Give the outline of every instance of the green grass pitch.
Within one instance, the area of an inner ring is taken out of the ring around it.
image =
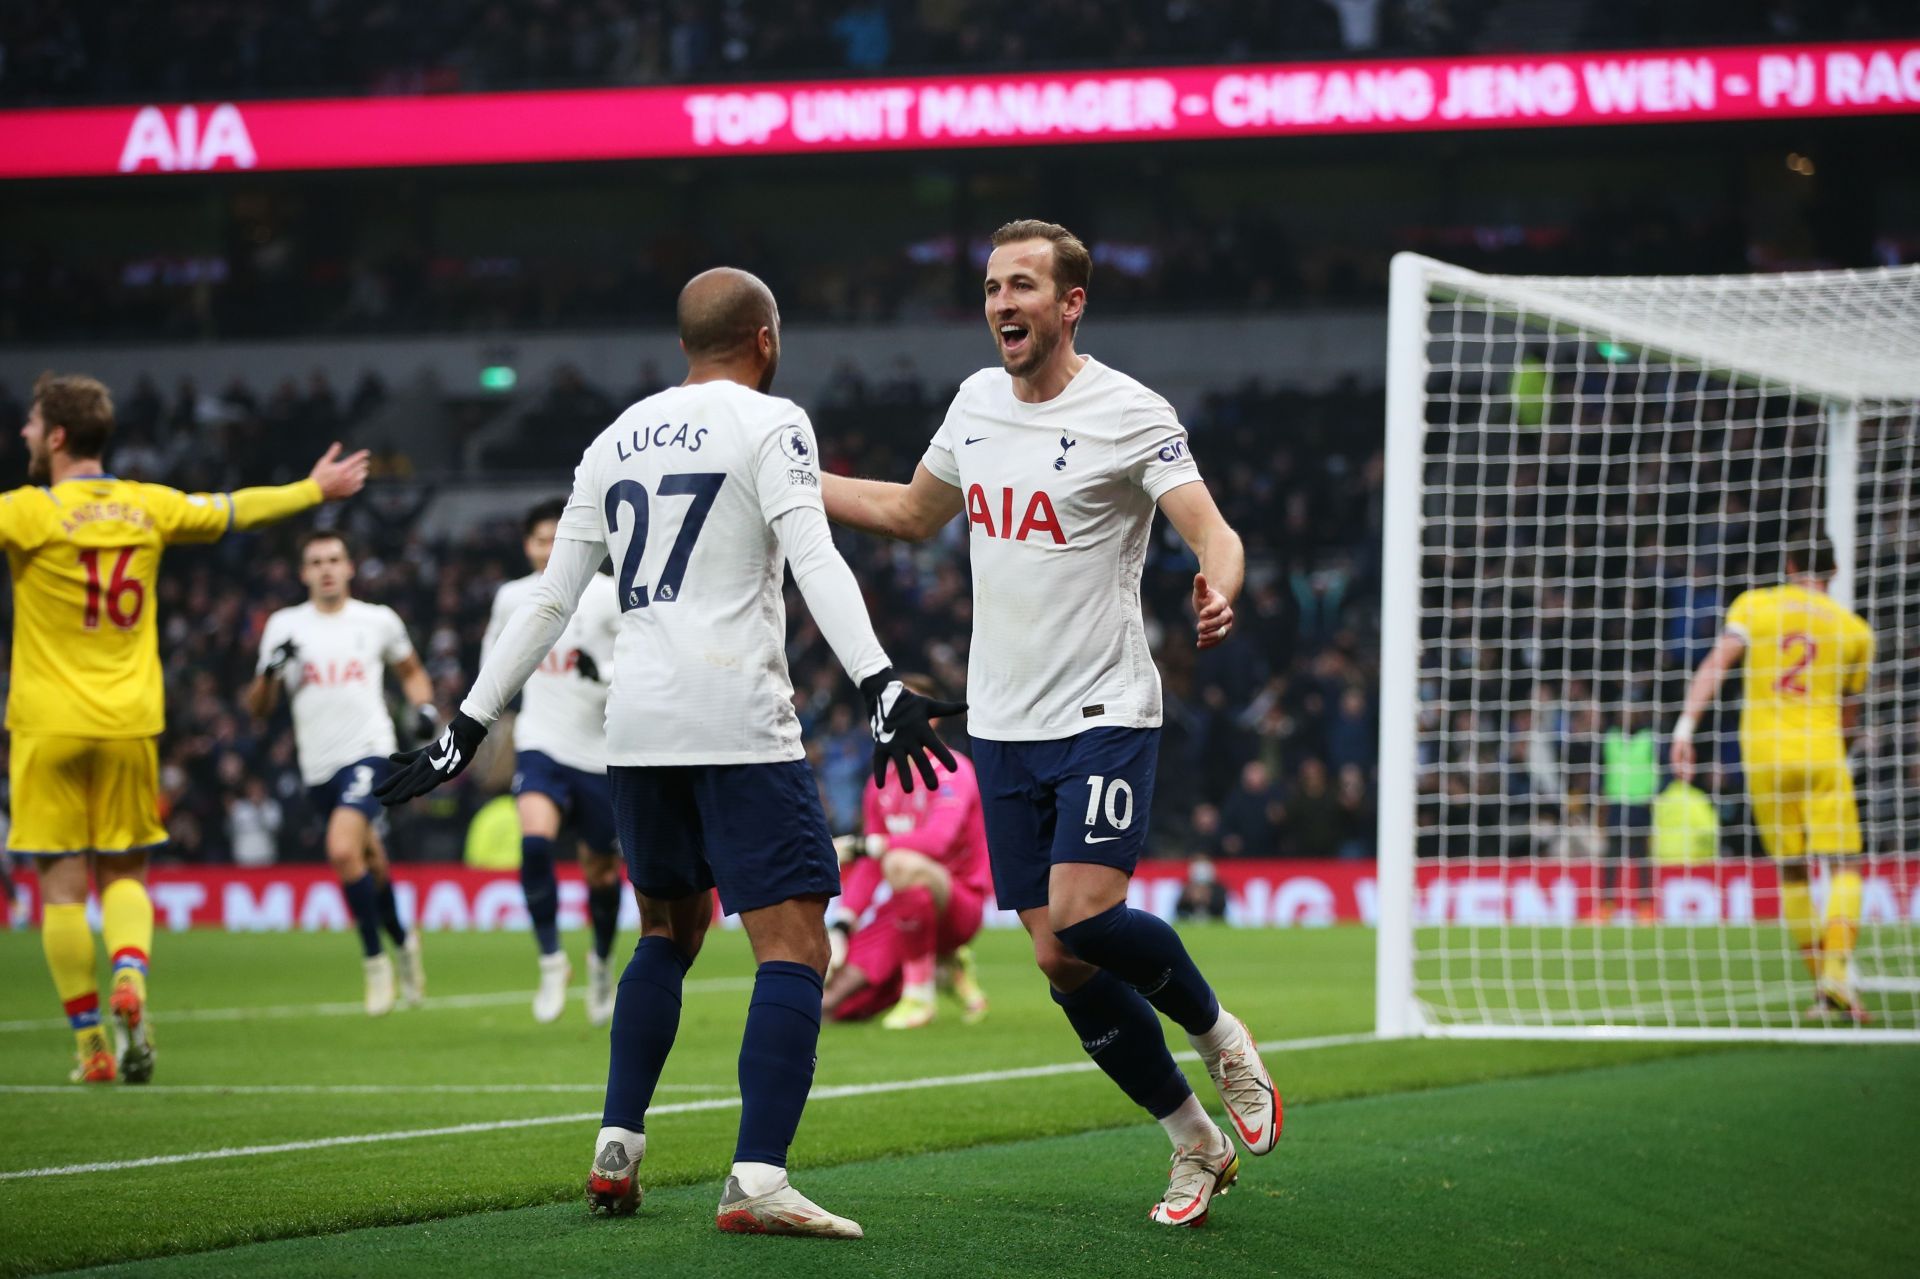
[[[1242,1181],[1197,1232],[1151,1227],[1144,1217],[1164,1181],[1165,1138],[1087,1064],[1014,934],[990,934],[979,946],[993,1012],[976,1028],[948,1015],[924,1032],[830,1025],[793,1161],[795,1184],[868,1230],[858,1244],[721,1237],[710,1222],[735,1129],[734,1060],[752,964],[738,932],[716,933],[691,978],[681,1033],[651,1124],[643,1209],[626,1221],[590,1220],[579,1197],[598,1113],[606,1050],[576,1001],[559,1026],[535,1027],[527,1011],[534,960],[525,935],[429,936],[430,1006],[373,1022],[355,1012],[360,966],[345,936],[162,935],[153,984],[159,1074],[148,1089],[64,1087],[69,1044],[32,934],[0,935],[0,1274],[111,1264],[135,1275],[721,1274],[764,1263],[784,1276],[1163,1274],[1186,1265],[1210,1274],[1910,1274],[1912,1222],[1920,1218],[1920,1049],[1370,1041],[1373,937],[1367,930],[1246,931],[1206,928],[1185,935],[1225,1000],[1266,1041],[1307,1041],[1268,1055],[1288,1103],[1286,1134],[1272,1156],[1243,1159]],[[21,1172],[179,1156],[186,1160],[46,1176]]]

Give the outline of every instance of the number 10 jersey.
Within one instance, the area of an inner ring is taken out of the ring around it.
[[[578,466],[572,495],[556,529],[559,538],[604,545],[611,559],[620,616],[607,710],[607,763],[622,767],[798,761],[804,755],[785,654],[784,562],[772,521],[792,509],[822,506],[817,448],[808,416],[792,402],[725,381],[670,388],[633,405],[590,445]]]

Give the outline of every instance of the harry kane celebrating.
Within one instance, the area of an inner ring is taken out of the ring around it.
[[[644,929],[616,993],[606,1103],[587,1189],[590,1209],[623,1215],[638,1205],[645,1114],[677,1032],[684,980],[713,918],[712,889],[727,912],[739,914],[758,964],[739,1057],[741,1111],[735,1157],[715,1219],[721,1231],[860,1238],[860,1226],[816,1206],[789,1184],[785,1163],[812,1081],[829,949],[823,912],[839,887],[838,864],[812,772],[806,764],[784,651],[783,565],[789,565],[814,621],[869,702],[877,775],[890,760],[910,790],[913,766],[929,789],[939,786],[928,754],[952,770],[955,758],[932,732],[929,719],[965,709],[904,690],[876,639],[857,582],[833,546],[820,498],[817,448],[805,413],[768,393],[779,358],[779,317],[771,292],[749,273],[723,268],[699,274],[682,290],[677,311],[688,381],[634,404],[585,451],[540,585],[504,629],[462,706],[437,744],[410,755],[380,796],[400,803],[458,774],[503,708],[561,636],[604,556],[615,563],[620,628],[607,706],[607,751],[617,829]]]
[[[1128,880],[1145,843],[1161,720],[1161,693],[1140,610],[1139,583],[1156,503],[1200,559],[1192,597],[1202,649],[1225,640],[1243,573],[1243,550],[1200,478],[1183,427],[1166,401],[1133,379],[1074,351],[1092,261],[1084,245],[1061,226],[1020,220],[996,231],[985,281],[985,313],[1002,362],[965,380],[909,485],[825,476],[825,502],[830,519],[881,535],[923,541],[964,509],[969,523],[975,618],[969,669],[970,726],[998,905],[1018,911],[1057,1001],[1097,1065],[1166,1128],[1175,1148],[1169,1188],[1150,1216],[1163,1225],[1198,1225],[1239,1171],[1233,1143],[1206,1114],[1167,1049],[1155,1009],[1181,1025],[1203,1060],[1244,1143],[1254,1155],[1271,1151],[1281,1127],[1280,1100],[1244,1025],[1225,1011],[1170,926],[1125,904]]]
[[[607,688],[603,671],[611,671],[620,612],[611,578],[596,573],[559,641],[528,680],[514,724],[515,772],[512,785],[522,832],[521,880],[539,952],[539,981],[533,1004],[534,1020],[550,1024],[563,1013],[571,970],[558,938],[558,889],[553,848],[564,817],[578,837],[594,939],[588,954],[587,1013],[592,1025],[604,1024],[612,1015],[613,989],[609,959],[618,924],[621,884],[606,770],[605,723]],[[548,563],[565,501],[557,499],[535,506],[526,519],[523,545],[534,573],[500,586],[482,645],[483,661],[511,617],[530,600]]]
[[[400,956],[399,993],[413,1006],[425,995],[419,930],[408,931],[400,921],[377,819],[382,813],[373,789],[388,776],[396,739],[384,692],[386,669],[395,671],[423,737],[433,732],[436,722],[431,683],[399,615],[389,607],[351,598],[354,564],[343,535],[330,531],[309,532],[300,545],[300,577],[310,592],[308,602],[273,612],[262,631],[257,675],[245,695],[249,712],[262,719],[272,713],[282,686],[288,691],[298,759],[313,804],[326,818],[325,848],[359,933],[364,955],[365,1009],[370,1016],[385,1016],[395,1004],[395,969],[382,947],[383,930]]]

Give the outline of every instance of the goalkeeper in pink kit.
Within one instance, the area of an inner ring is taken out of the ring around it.
[[[839,844],[856,855],[844,869],[840,921],[830,934],[836,961],[824,994],[824,1013],[836,1020],[860,1020],[885,1012],[887,1029],[916,1029],[934,1020],[936,976],[946,976],[969,1024],[986,1013],[986,1000],[976,981],[967,944],[981,927],[991,881],[979,789],[970,760],[956,754],[954,770],[938,764],[940,787],[905,792],[891,774],[883,788],[868,781],[863,805],[865,837],[845,837]],[[881,883],[888,884],[892,895],[869,910]]]

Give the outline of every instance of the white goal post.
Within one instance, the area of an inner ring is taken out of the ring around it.
[[[1402,253],[1392,263],[1388,348],[1379,766],[1376,1030],[1383,1035],[1920,1042],[1920,267],[1716,277],[1497,277]],[[1785,583],[1787,553],[1819,556],[1822,534],[1833,552],[1832,595],[1873,629],[1874,661],[1802,669],[1806,634],[1782,634],[1745,654],[1756,678],[1830,708],[1843,686],[1860,719],[1847,735],[1810,728],[1792,730],[1833,746],[1813,791],[1749,778],[1785,776],[1786,765],[1741,755],[1743,666],[1734,666],[1692,740],[1700,763],[1694,786],[1677,785],[1669,754],[1689,680],[1724,632],[1728,607],[1745,591]],[[1816,998],[1815,976],[1857,994],[1865,1025]],[[1849,772],[1860,834],[1857,853],[1838,816]]]

